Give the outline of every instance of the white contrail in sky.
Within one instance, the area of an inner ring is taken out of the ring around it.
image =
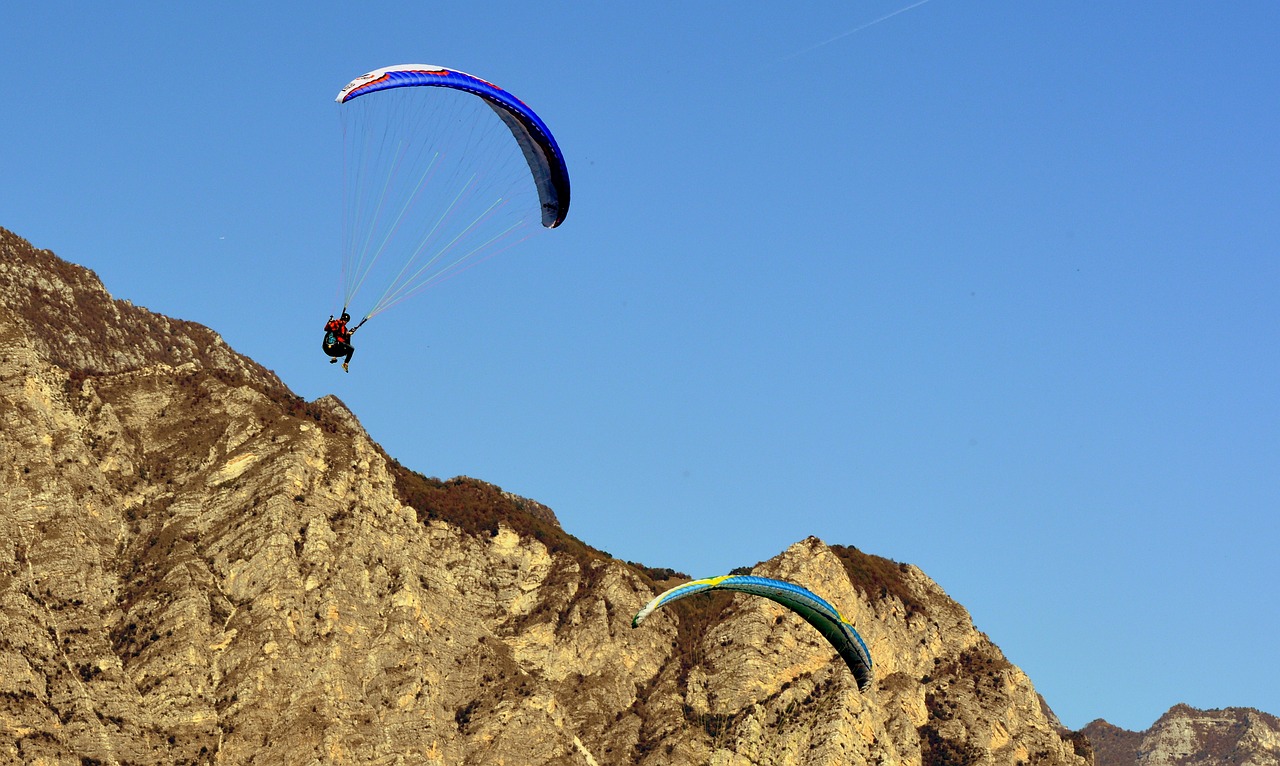
[[[917,2],[865,23],[829,39],[787,56],[783,60],[793,58],[825,46],[887,20],[895,16],[920,6],[930,1],[928,0],[918,0]]]

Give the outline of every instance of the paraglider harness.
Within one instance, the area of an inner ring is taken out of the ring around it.
[[[325,326],[325,334],[323,342],[323,351],[328,355],[335,358],[346,354],[351,351],[350,340],[352,334],[367,321],[368,317],[363,318],[355,327],[348,330],[345,321],[341,319],[335,320],[332,314]]]

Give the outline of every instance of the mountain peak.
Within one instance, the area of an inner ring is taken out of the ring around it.
[[[865,695],[824,637],[796,615],[767,599],[722,594],[686,599],[633,631],[630,618],[676,574],[619,561],[566,533],[549,507],[469,476],[440,480],[403,467],[371,440],[353,413],[335,396],[304,402],[264,367],[232,350],[211,330],[114,299],[93,274],[0,229],[0,506],[0,713],[0,761],[18,763],[559,763],[975,764],[1088,766],[1088,742],[1055,726],[1029,679],[973,624],[969,614],[918,568],[810,536],[749,571],[800,583],[838,605],[869,645],[878,680]]]

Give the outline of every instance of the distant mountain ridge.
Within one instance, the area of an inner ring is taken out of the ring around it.
[[[860,695],[848,670],[817,632],[770,601],[722,595],[683,601],[634,631],[629,618],[654,594],[686,577],[616,560],[563,530],[552,509],[474,478],[437,479],[403,468],[374,442],[335,396],[304,402],[271,371],[232,350],[208,327],[161,316],[109,295],[95,275],[0,228],[0,569],[0,763],[195,764],[806,764],[1088,766],[1096,752],[1084,735],[1063,730],[1027,679],[920,568],[807,537],[746,571],[800,582],[837,603],[870,646],[877,679],[870,693]],[[1261,714],[1240,736],[1252,764],[1277,764]],[[1207,744],[1212,726],[1177,724]]]
[[[1093,745],[1097,766],[1269,766],[1280,762],[1280,718],[1251,708],[1231,708],[1201,711],[1181,703],[1173,707],[1144,732],[1133,732],[1116,727],[1101,719],[1092,722],[1081,730]]]

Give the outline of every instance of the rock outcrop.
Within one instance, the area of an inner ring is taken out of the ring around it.
[[[680,602],[632,631],[630,616],[679,576],[612,559],[563,531],[550,509],[472,478],[433,479],[408,471],[380,450],[337,398],[301,401],[273,374],[233,351],[209,328],[160,316],[109,296],[95,276],[0,229],[0,543],[0,762],[30,764],[846,764],[1088,764],[1093,757],[1085,739],[1057,727],[1028,680],[921,569],[811,538],[797,542],[752,571],[797,581],[836,602],[870,645],[878,680],[866,695],[817,632],[771,601],[722,594]]]

